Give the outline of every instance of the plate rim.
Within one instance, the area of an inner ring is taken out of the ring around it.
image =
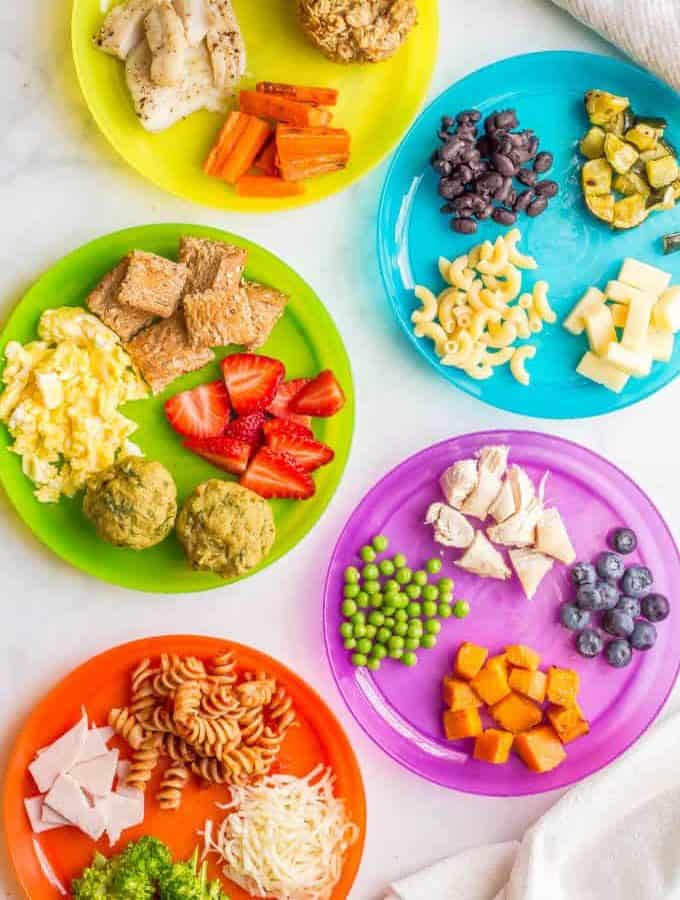
[[[397,751],[384,746],[372,732],[350,702],[336,669],[330,641],[337,636],[329,634],[329,619],[327,612],[331,601],[330,594],[331,582],[339,548],[347,533],[354,518],[371,496],[382,488],[384,484],[422,453],[439,449],[454,440],[465,439],[477,440],[486,444],[496,442],[501,438],[505,441],[539,437],[550,442],[566,445],[591,456],[610,467],[645,498],[656,515],[675,550],[677,564],[680,568],[680,547],[659,508],[643,488],[629,475],[616,464],[587,446],[555,434],[529,429],[502,428],[456,434],[415,451],[399,462],[369,488],[350,512],[335,542],[326,573],[322,611],[323,635],[327,661],[337,689],[351,715],[367,737],[384,753],[400,766],[423,779],[449,790],[463,794],[502,799],[537,796],[568,788],[601,771],[624,755],[633,745],[637,743],[658,719],[680,677],[680,656],[679,652],[674,676],[668,689],[655,708],[646,725],[614,755],[600,765],[589,769],[576,779],[566,777],[557,784],[550,787],[513,792],[489,790],[483,788],[454,786],[417,768],[415,764],[401,758]]]

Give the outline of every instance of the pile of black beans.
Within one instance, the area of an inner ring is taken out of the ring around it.
[[[461,111],[455,118],[444,116],[437,136],[441,143],[431,157],[432,166],[439,175],[439,193],[447,201],[441,208],[441,212],[452,216],[451,228],[458,233],[471,234],[477,232],[477,222],[491,218],[500,225],[511,226],[516,222],[519,213],[524,212],[532,218],[545,212],[551,198],[557,195],[559,187],[556,181],[538,178],[550,170],[553,164],[553,155],[548,152],[539,152],[539,139],[531,129],[518,130],[519,123],[515,109],[492,112],[483,122],[484,134],[478,134],[482,115],[477,109]]]

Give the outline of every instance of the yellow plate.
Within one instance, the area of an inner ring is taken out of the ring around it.
[[[341,97],[335,110],[334,125],[347,128],[352,134],[352,153],[349,166],[343,171],[307,181],[303,195],[281,199],[237,197],[232,187],[203,174],[201,167],[225,117],[202,110],[156,136],[145,131],[137,120],[125,82],[124,64],[93,47],[92,38],[102,22],[101,0],[73,0],[72,41],[75,64],[83,94],[91,112],[105,136],[128,163],[150,181],[173,194],[212,207],[243,212],[266,212],[310,204],[347,187],[374,167],[393,148],[415,116],[425,96],[436,58],[438,26],[437,0],[418,0],[419,22],[400,51],[390,60],[381,64],[343,65],[330,62],[306,40],[297,23],[295,0],[233,0],[246,43],[248,55],[248,72],[243,87],[250,87],[258,80],[280,81],[337,88]]]

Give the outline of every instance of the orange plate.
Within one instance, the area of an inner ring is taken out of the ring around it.
[[[348,851],[341,879],[332,896],[334,900],[344,900],[348,895],[360,863],[364,842],[366,818],[364,789],[358,763],[349,742],[338,721],[318,695],[294,673],[270,657],[248,647],[210,637],[190,636],[165,636],[131,642],[98,655],[71,673],[35,708],[17,740],[8,765],[4,795],[4,822],[9,851],[22,887],[30,900],[54,900],[60,896],[44,877],[33,851],[31,830],[22,801],[38,792],[26,768],[39,748],[50,744],[77,721],[83,704],[91,721],[105,725],[109,708],[127,703],[130,671],[144,656],[157,657],[163,652],[208,659],[226,647],[235,651],[240,668],[264,670],[279,679],[293,698],[301,726],[290,730],[280,755],[281,770],[303,777],[319,762],[332,767],[336,777],[336,794],[345,799],[349,817],[360,827],[361,837]],[[229,800],[225,786],[200,787],[194,778],[185,790],[180,811],[161,811],[153,798],[160,775],[160,770],[149,786],[144,824],[125,832],[113,851],[120,851],[128,841],[149,833],[166,842],[176,858],[188,858],[201,839],[196,834],[208,817],[218,821],[222,815],[214,803]],[[66,887],[90,863],[95,848],[109,856],[108,838],[102,838],[97,845],[75,828],[64,827],[37,836],[56,873]],[[249,895],[230,882],[224,882],[232,900],[245,900]],[[115,739],[124,756],[130,756],[125,744]],[[211,875],[219,875],[215,865]]]

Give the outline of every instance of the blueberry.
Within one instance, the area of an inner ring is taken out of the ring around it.
[[[606,611],[602,619],[602,627],[608,633],[616,637],[627,637],[632,634],[635,624],[633,618],[628,614],[617,609]]]
[[[579,633],[576,639],[577,650],[582,656],[590,658],[597,656],[602,652],[603,646],[603,642],[602,638],[598,632],[591,628],[586,628]]]
[[[638,542],[635,533],[630,529],[625,527],[616,529],[609,534],[609,543],[613,550],[622,554],[627,554],[633,552],[637,547]]]
[[[594,586],[595,590],[599,593],[600,597],[598,603],[594,608],[599,611],[610,610],[615,608],[620,597],[620,592],[615,585],[608,581],[598,580]]]
[[[578,588],[576,596],[576,602],[579,608],[583,610],[596,610],[601,609],[602,597],[599,591],[595,585],[585,584]]]
[[[630,596],[637,598],[641,597],[653,583],[653,577],[651,571],[646,566],[631,566],[625,570],[621,583],[624,593]]]
[[[639,617],[641,612],[641,607],[639,599],[623,595],[620,598],[617,604],[616,609],[626,613],[634,619]]]
[[[655,627],[650,622],[639,621],[635,622],[633,631],[629,639],[631,644],[634,649],[644,651],[649,649],[655,644],[657,637],[657,632]]]
[[[590,563],[580,562],[571,568],[571,576],[573,583],[578,587],[585,585],[593,584],[597,579],[597,573],[595,567]]]
[[[615,668],[622,668],[627,666],[631,662],[633,654],[631,647],[628,641],[622,638],[618,638],[609,642],[605,650],[605,655],[608,663]]]
[[[586,627],[590,621],[590,615],[589,611],[579,608],[576,604],[570,603],[566,603],[561,606],[560,613],[560,622],[566,628],[572,631],[580,631]]]
[[[601,578],[617,581],[623,575],[625,567],[622,559],[618,554],[607,551],[603,551],[598,556],[595,563],[597,571]]]
[[[642,615],[651,622],[657,622],[662,621],[667,618],[670,612],[670,606],[668,600],[664,595],[657,593],[652,593],[642,599],[641,604]]]

